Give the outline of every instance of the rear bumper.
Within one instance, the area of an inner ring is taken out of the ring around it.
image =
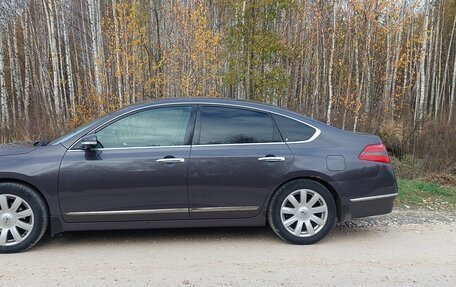
[[[339,192],[339,199],[338,206],[339,210],[338,217],[340,222],[354,218],[366,217],[390,213],[392,211],[395,199],[398,195],[398,189],[394,173],[391,165],[385,164],[375,166],[375,164],[369,168],[365,168],[364,173],[360,169],[356,178],[340,183],[337,189]],[[367,176],[368,170],[372,170],[372,176]],[[378,171],[374,174],[376,167]]]
[[[380,195],[365,197],[349,199],[348,204],[348,208],[351,218],[356,218],[370,216],[385,214],[389,213],[393,210],[394,200],[398,195],[399,194],[395,193],[390,194]]]
[[[388,194],[371,196],[367,197],[363,197],[347,199],[343,200],[341,208],[339,215],[339,221],[342,222],[354,218],[366,217],[371,216],[386,214],[390,213],[392,210],[394,205],[394,201],[398,194],[396,193],[390,193]]]

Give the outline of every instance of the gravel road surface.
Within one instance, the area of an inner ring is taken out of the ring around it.
[[[403,209],[397,209],[390,215],[351,221],[345,224],[336,226],[326,239],[312,246],[298,246],[287,244],[278,239],[269,228],[205,228],[193,229],[81,232],[64,233],[53,238],[46,238],[34,248],[22,254],[0,255],[0,286],[302,286],[456,286],[456,212]]]

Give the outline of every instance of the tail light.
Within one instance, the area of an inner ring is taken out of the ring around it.
[[[370,145],[366,146],[359,156],[359,159],[363,160],[379,162],[386,163],[390,164],[390,159],[387,152],[386,147],[382,144],[372,144],[374,145]]]

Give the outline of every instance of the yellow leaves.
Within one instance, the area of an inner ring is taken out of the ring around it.
[[[164,60],[166,64],[168,72],[165,76],[166,83],[179,91],[181,95],[192,96],[217,96],[216,87],[221,84],[221,78],[220,73],[222,66],[222,38],[221,34],[211,29],[208,16],[209,14],[206,2],[202,1],[193,6],[187,6],[181,3],[176,3],[172,9],[172,21],[176,26],[176,31],[168,49],[164,51]],[[173,77],[177,74],[183,75],[180,78]]]
[[[105,61],[106,68],[111,71],[116,79],[116,83],[124,99],[123,106],[137,100],[142,100],[145,94],[150,94],[153,85],[158,82],[156,74],[150,75],[157,70],[150,63],[149,55],[146,50],[147,34],[147,22],[143,21],[145,12],[140,9],[139,3],[135,1],[131,4],[123,1],[115,5],[115,14],[106,15],[103,20],[103,28],[104,38],[107,39],[109,49]],[[113,79],[105,79],[106,84]]]

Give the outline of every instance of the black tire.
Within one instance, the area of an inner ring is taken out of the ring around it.
[[[33,227],[30,232],[24,240],[14,245],[6,246],[0,246],[0,253],[15,253],[24,251],[34,246],[43,236],[47,229],[49,216],[47,207],[45,202],[39,194],[32,189],[22,184],[4,182],[6,183],[0,183],[0,195],[4,195],[8,194],[17,196],[21,198],[29,205],[34,217]]]
[[[289,182],[280,187],[273,195],[270,202],[268,212],[268,220],[271,227],[276,234],[281,238],[291,243],[295,244],[304,245],[316,243],[325,237],[330,231],[334,225],[337,211],[333,196],[325,186],[315,181],[307,179],[298,179]],[[321,196],[326,203],[328,212],[327,213],[326,221],[315,234],[304,237],[297,236],[289,231],[282,222],[281,213],[280,211],[283,203],[290,194],[301,189],[309,189]]]

